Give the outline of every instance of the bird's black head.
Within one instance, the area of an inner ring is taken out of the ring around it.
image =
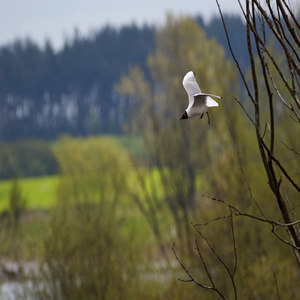
[[[187,113],[185,110],[181,118],[180,119],[180,120],[185,119],[189,118],[188,117]]]

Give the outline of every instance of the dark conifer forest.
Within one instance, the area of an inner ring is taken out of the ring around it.
[[[41,48],[36,42],[30,39],[18,40],[13,43],[0,48],[0,139],[5,141],[29,138],[37,138],[52,139],[63,133],[84,136],[91,134],[114,134],[122,132],[122,125],[128,116],[129,104],[114,92],[114,86],[119,80],[121,75],[127,72],[130,67],[137,64],[145,68],[147,57],[154,48],[155,40],[154,34],[155,28],[150,26],[139,27],[133,24],[119,29],[107,26],[87,37],[81,36],[75,32],[73,37],[65,41],[63,48],[58,51],[54,50],[50,40]],[[226,16],[227,27],[232,37],[232,44],[243,67],[247,67],[246,47],[246,42],[243,38],[245,26],[242,20],[236,16]],[[214,17],[206,24],[199,15],[197,22],[205,31],[208,38],[216,39],[218,43],[224,46],[227,56],[231,58],[227,44],[220,18]]]

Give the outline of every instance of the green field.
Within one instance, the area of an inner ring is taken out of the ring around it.
[[[41,177],[25,178],[19,179],[19,183],[23,197],[25,198],[26,204],[27,209],[46,209],[50,208],[53,204],[55,200],[56,196],[56,190],[59,178],[59,175],[53,176],[45,176]],[[9,198],[10,192],[12,185],[12,181],[8,180],[2,180],[0,183],[0,212],[8,209],[9,203]]]
[[[26,200],[26,210],[21,217],[18,238],[18,255],[23,259],[35,259],[41,256],[44,245],[44,239],[49,229],[49,222],[51,214],[49,210],[55,203],[57,187],[59,183],[60,175],[24,178],[18,179],[18,183],[21,190],[22,195]],[[125,196],[125,200],[119,203],[118,207],[126,217],[123,221],[123,226],[124,230],[130,232],[135,229],[135,236],[143,240],[143,245],[148,245],[153,243],[153,237],[146,221],[133,201],[128,201]],[[13,246],[11,242],[12,230],[8,227],[4,230],[0,230],[0,241],[2,241],[0,252],[0,257],[4,257],[14,259],[14,255]],[[0,214],[9,210],[9,199],[13,183],[12,180],[0,180]],[[145,232],[147,232],[147,239],[144,241]]]

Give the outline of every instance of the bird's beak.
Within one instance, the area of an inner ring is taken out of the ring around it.
[[[187,119],[188,118],[187,113],[185,110],[180,119],[180,120],[185,119]]]

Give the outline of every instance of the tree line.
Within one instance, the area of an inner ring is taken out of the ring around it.
[[[114,89],[122,74],[126,73],[131,66],[138,64],[146,73],[147,56],[154,50],[154,27],[146,25],[141,27],[134,24],[117,29],[107,26],[88,36],[82,36],[76,31],[71,39],[66,40],[62,49],[56,52],[49,40],[42,48],[30,39],[18,40],[11,44],[0,48],[0,139],[7,141],[35,137],[52,139],[63,133],[84,136],[90,134],[112,134],[122,132],[123,124],[128,121],[129,112],[131,108],[128,102],[118,96]],[[246,42],[241,35],[245,26],[242,20],[237,16],[225,16],[232,39],[232,45],[236,52],[243,68],[247,68],[246,47]],[[227,57],[231,57],[229,51],[221,22],[217,17],[213,18],[206,24],[200,16],[195,19],[204,30],[208,38],[214,38],[224,47]]]

